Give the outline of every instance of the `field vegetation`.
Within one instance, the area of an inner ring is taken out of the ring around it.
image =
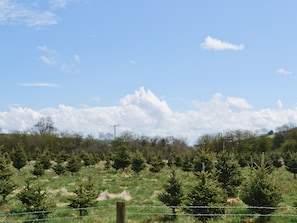
[[[59,133],[48,116],[39,120],[30,131],[5,134],[0,135],[0,193],[1,197],[0,210],[0,222],[40,221],[57,222],[99,222],[110,223],[116,221],[116,201],[125,201],[127,222],[231,222],[297,222],[297,186],[296,182],[297,164],[297,128],[292,124],[287,124],[265,134],[256,134],[249,131],[239,130],[215,134],[209,134],[199,137],[195,145],[187,145],[186,141],[169,137],[154,137],[138,136],[128,131],[116,138],[110,138],[107,134],[100,137],[84,136],[77,134]]]

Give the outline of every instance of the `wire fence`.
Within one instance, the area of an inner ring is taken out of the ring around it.
[[[238,217],[242,218],[263,216],[268,217],[295,218],[297,223],[297,208],[292,206],[280,207],[265,207],[231,206],[127,206],[125,210],[125,215],[127,219],[136,217],[140,218],[144,216],[148,217],[165,216],[177,216],[178,218],[183,217],[222,217],[227,218]],[[72,209],[68,208],[59,209],[52,211],[29,212],[7,213],[0,213],[0,222],[14,223],[15,222],[41,222],[45,221],[54,222],[68,222],[65,220],[73,220],[78,219],[79,221],[88,220],[92,222],[92,219],[112,219],[112,222],[116,222],[116,206],[96,206],[96,207]],[[258,214],[253,211],[257,210],[261,210],[259,209],[267,210],[268,214]],[[190,213],[183,211],[187,209],[195,210],[194,213]],[[222,212],[218,212],[212,213],[213,210],[222,210]],[[172,212],[173,207],[176,211],[176,213]],[[36,218],[36,216],[44,216],[41,218]],[[84,214],[81,217],[79,214],[80,212]]]

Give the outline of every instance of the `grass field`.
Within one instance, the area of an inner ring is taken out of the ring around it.
[[[112,223],[116,222],[116,201],[125,201],[126,205],[126,222],[131,223],[142,222],[146,223],[153,222],[165,222],[172,211],[157,199],[157,194],[161,192],[170,172],[169,167],[165,167],[158,173],[153,173],[147,170],[137,174],[127,171],[104,170],[104,162],[101,162],[91,167],[84,167],[77,173],[72,176],[69,172],[58,177],[52,170],[46,171],[45,175],[32,181],[39,182],[45,187],[51,201],[56,204],[56,210],[48,215],[49,222],[93,222]],[[297,222],[296,212],[295,208],[288,208],[294,205],[297,200],[297,181],[293,180],[293,175],[287,172],[284,168],[280,168],[272,173],[281,188],[283,195],[283,201],[279,204],[280,208],[273,213],[280,215],[271,218],[270,222],[274,223]],[[24,209],[21,203],[17,200],[15,195],[25,183],[25,179],[32,177],[31,171],[33,167],[32,162],[18,172],[15,172],[14,179],[18,184],[18,188],[13,194],[9,195],[7,204],[1,204],[0,222],[17,222],[31,219],[33,215],[23,215]],[[95,207],[88,209],[88,215],[80,219],[77,210],[71,210],[68,206],[68,197],[71,196],[74,189],[79,183],[87,179],[90,175],[99,194]],[[256,217],[240,216],[235,215],[246,215],[251,213],[243,203],[240,202],[235,204],[226,210],[226,214],[234,214],[231,216],[226,215],[208,222],[222,222],[232,223],[239,222],[255,222]],[[196,176],[192,173],[188,173],[178,170],[177,175],[182,182],[185,193],[195,184]],[[178,218],[177,223],[186,223],[195,222],[194,217],[186,216],[182,210],[178,209]]]

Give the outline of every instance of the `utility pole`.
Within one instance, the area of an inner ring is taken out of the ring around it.
[[[111,127],[115,128],[114,129],[114,141],[116,138],[116,127],[120,126],[118,125],[112,125]]]

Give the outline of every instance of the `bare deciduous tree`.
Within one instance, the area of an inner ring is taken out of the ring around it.
[[[53,134],[56,130],[55,126],[54,128],[54,123],[51,118],[52,117],[46,116],[48,117],[40,117],[36,124],[35,124],[33,128],[33,132],[38,133],[36,134],[42,135]]]

